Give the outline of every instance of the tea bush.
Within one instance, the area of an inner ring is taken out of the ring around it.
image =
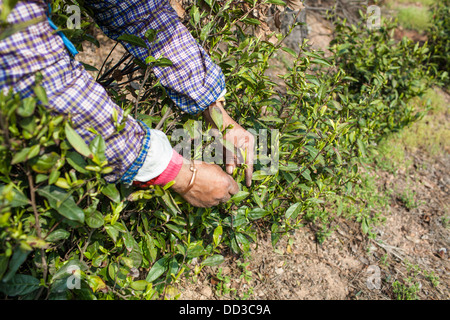
[[[432,66],[437,79],[438,79],[448,88],[450,81],[449,74],[450,66],[448,58],[450,54],[450,1],[446,0],[438,0],[432,7],[432,12],[431,10],[432,17],[428,33],[429,44],[432,52],[430,59],[430,63]]]
[[[121,185],[107,184],[101,175],[110,171],[104,155],[105,143],[100,135],[87,146],[72,128],[69,119],[47,112],[45,92],[37,82],[35,90],[36,97],[23,99],[12,93],[0,93],[1,154],[0,175],[0,290],[4,296],[22,299],[158,299],[177,297],[172,284],[191,272],[197,274],[204,266],[219,266],[230,252],[247,256],[260,231],[270,233],[273,246],[284,236],[305,225],[313,228],[320,243],[337,227],[340,218],[358,221],[364,233],[371,235],[370,226],[380,218],[369,209],[349,212],[345,207],[351,201],[356,206],[365,206],[364,201],[353,192],[355,184],[360,182],[359,164],[382,135],[399,129],[421,116],[405,101],[422,93],[430,79],[425,62],[430,50],[406,40],[397,43],[391,38],[392,24],[386,21],[380,30],[366,30],[363,24],[352,26],[336,19],[336,36],[331,48],[334,54],[327,59],[323,52],[312,50],[306,41],[300,45],[300,54],[283,46],[284,36],[276,35],[276,43],[257,37],[252,30],[262,23],[253,13],[264,5],[283,4],[281,0],[233,2],[207,0],[190,5],[186,23],[223,71],[227,80],[227,111],[243,126],[259,133],[257,146],[258,162],[255,166],[252,188],[243,184],[243,168],[236,169],[233,175],[240,185],[240,191],[228,203],[206,209],[194,208],[168,189],[156,186],[143,190]],[[171,102],[147,66],[137,61],[147,81],[137,90],[131,86],[117,85],[117,80],[100,75],[99,80],[122,107],[154,127],[160,127],[170,138],[176,129],[183,129],[190,133],[193,142],[209,129],[195,122],[200,119],[183,114],[173,116]],[[277,92],[277,85],[266,74],[273,56],[282,50],[292,56],[292,65],[286,73],[278,75],[284,84],[285,92]],[[83,31],[73,35],[86,37],[92,25],[87,19]],[[139,98],[140,104],[128,100],[129,93]],[[266,132],[269,145],[265,146],[262,138]],[[206,150],[198,149],[193,155],[201,155]],[[131,35],[122,41],[136,40]],[[272,164],[276,170],[267,170]]]

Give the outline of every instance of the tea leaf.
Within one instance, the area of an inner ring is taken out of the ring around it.
[[[67,123],[65,125],[65,131],[67,139],[74,149],[82,155],[88,158],[93,159],[94,155],[85,142],[77,132]]]

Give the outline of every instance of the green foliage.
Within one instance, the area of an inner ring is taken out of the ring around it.
[[[420,32],[426,31],[430,24],[430,13],[427,7],[404,7],[402,8],[398,8],[398,21],[400,25],[407,29],[411,29]]]
[[[450,56],[450,0],[438,0],[432,8],[432,17],[428,32],[428,40],[432,54],[430,58],[430,61],[437,78],[448,88],[450,81],[449,75],[450,65],[448,57]]]
[[[370,234],[370,225],[379,220],[369,205],[357,211],[345,210],[349,202],[365,203],[358,198],[366,196],[354,186],[361,181],[359,166],[374,144],[386,133],[400,129],[421,116],[406,102],[426,89],[429,77],[424,63],[429,53],[427,47],[416,45],[406,40],[397,43],[391,38],[392,24],[377,31],[367,31],[363,25],[349,26],[337,20],[332,59],[326,58],[322,52],[312,50],[306,42],[300,45],[299,54],[283,47],[283,36],[279,35],[275,44],[254,36],[253,29],[260,21],[250,17],[250,10],[261,3],[245,4],[229,1],[205,1],[202,6],[191,5],[189,28],[223,71],[227,80],[227,110],[243,127],[272,132],[269,156],[256,163],[252,188],[245,187],[243,167],[233,173],[241,191],[227,203],[208,209],[194,208],[168,189],[155,186],[141,191],[122,185],[107,184],[102,176],[111,171],[104,154],[105,143],[99,135],[87,146],[70,125],[70,119],[52,115],[42,106],[47,103],[45,92],[37,83],[34,97],[22,99],[13,93],[0,95],[0,153],[3,160],[0,164],[0,292],[7,296],[29,299],[159,299],[176,296],[172,286],[180,277],[199,272],[204,266],[219,266],[224,260],[224,254],[230,251],[245,257],[260,230],[270,233],[274,248],[282,236],[307,224],[316,231],[318,241],[322,243],[337,226],[338,216],[361,223],[362,231]],[[182,115],[174,122],[170,115],[170,103],[164,90],[150,74],[147,85],[151,90],[134,108],[136,117],[155,127],[158,123],[170,138],[174,129],[184,128],[196,136],[193,117]],[[278,92],[274,81],[266,75],[272,58],[279,49],[292,55],[292,67],[285,73],[278,76],[284,83],[287,92]],[[127,93],[136,94],[134,88],[110,89],[110,94],[129,113],[134,104],[126,99]],[[266,167],[279,158],[279,169],[269,173]],[[256,152],[264,154],[264,145],[258,145]],[[121,40],[130,42],[138,40],[127,36]],[[251,276],[243,270],[243,277]]]
[[[382,20],[382,24],[380,30],[371,30],[364,28],[362,22],[359,26],[351,25],[346,25],[345,21],[336,23],[336,37],[332,42],[335,50],[336,64],[355,80],[348,86],[348,97],[344,97],[343,101],[349,100],[357,114],[358,124],[363,127],[360,133],[371,142],[377,140],[385,133],[397,131],[423,116],[423,113],[415,111],[413,105],[408,104],[409,100],[414,97],[423,95],[430,84],[431,79],[429,67],[426,63],[430,55],[430,51],[426,45],[421,46],[405,37],[400,42],[396,42],[392,36],[396,23],[391,21]]]
[[[393,293],[396,299],[399,300],[419,300],[418,295],[417,295],[420,291],[420,283],[412,283],[411,279],[409,277],[407,280],[406,278],[406,283],[402,283],[398,281],[397,280],[393,282],[392,287]]]

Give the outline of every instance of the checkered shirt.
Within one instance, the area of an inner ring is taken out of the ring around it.
[[[112,116],[115,109],[119,116],[118,121],[122,121],[123,111],[109,97],[103,87],[94,81],[81,64],[69,55],[60,36],[56,35],[46,19],[47,6],[44,0],[20,1],[8,17],[9,23],[19,23],[41,17],[43,21],[30,26],[0,42],[0,90],[18,92],[24,98],[32,95],[37,73],[41,72],[49,103],[49,107],[52,111],[70,116],[75,129],[88,144],[98,132],[106,141],[106,156],[114,171],[105,177],[108,182],[131,183],[145,160],[150,143],[150,128],[129,116],[124,129],[117,133]],[[116,40],[121,34],[131,34],[139,36],[146,41],[150,49],[150,54],[156,58],[163,56],[171,60],[173,65],[169,67],[155,67],[154,72],[173,100],[182,110],[192,114],[198,114],[218,98],[225,87],[225,80],[222,72],[184,27],[167,1],[162,0],[92,1],[85,0],[85,5],[94,11],[94,19],[106,34]],[[137,58],[145,60],[149,54],[145,49],[122,43]],[[159,29],[157,41],[150,44],[143,34],[150,29]]]

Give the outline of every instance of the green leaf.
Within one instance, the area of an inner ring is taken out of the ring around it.
[[[131,259],[132,265],[133,267],[138,268],[141,266],[143,258],[140,247],[139,246],[135,240],[134,243],[132,250],[129,254],[129,258]]]
[[[231,197],[231,200],[235,202],[240,202],[246,198],[250,195],[250,193],[246,191],[239,191],[239,192]]]
[[[292,49],[288,47],[283,47],[282,50],[288,53],[295,58],[297,57],[297,53]]]
[[[15,154],[11,162],[12,165],[17,164],[28,160],[33,158],[39,154],[40,150],[40,146],[38,145],[34,145],[34,146],[22,149],[22,150]]]
[[[11,187],[10,192],[12,192],[12,199],[8,199],[9,201],[9,206],[12,208],[26,206],[26,205],[30,204],[30,202],[28,198],[24,195],[22,191],[18,190],[15,188]],[[3,193],[8,186],[0,185],[0,195],[4,196]]]
[[[280,0],[267,0],[267,3],[269,3],[277,5],[286,6],[286,3],[284,1]]]
[[[310,174],[310,170],[308,169],[306,169],[302,174],[303,177],[309,181],[312,181]]]
[[[320,64],[325,66],[327,67],[331,67],[331,65],[326,59],[320,58],[316,58],[311,61],[313,63],[315,63]]]
[[[214,20],[212,21],[211,21],[202,28],[200,35],[200,40],[203,41],[209,36],[211,29],[214,24]]]
[[[172,231],[178,234],[182,234],[186,233],[186,231],[182,226],[174,225],[170,223],[169,223],[165,225],[167,226],[166,227]]]
[[[331,106],[330,104],[329,106],[339,111],[342,110],[342,105],[338,102],[336,100],[332,100],[331,102]]]
[[[85,223],[84,222],[85,215],[82,209],[77,206],[72,196],[67,193],[63,190],[57,187],[53,186],[46,186],[37,190],[37,193],[47,199],[50,206],[54,209],[60,214],[70,220],[77,221],[81,223]]]
[[[104,227],[106,228],[105,229],[108,234],[115,244],[117,241],[117,239],[119,234],[119,230],[117,230],[114,226],[108,225]]]
[[[320,151],[315,148],[311,146],[305,146],[304,148],[307,150],[311,158],[314,159],[317,155],[319,152]]]
[[[146,39],[150,42],[152,42],[156,40],[158,32],[158,30],[150,29],[148,29],[145,34]]]
[[[78,152],[73,152],[71,151],[67,153],[66,158],[67,162],[76,170],[81,173],[85,174],[89,171],[84,168],[88,165],[84,159]]]
[[[30,117],[34,113],[36,105],[36,101],[34,97],[29,97],[22,100],[17,110],[17,114],[22,117]]]
[[[93,159],[94,155],[88,146],[78,133],[67,123],[65,125],[65,130],[66,136],[68,140],[71,145],[76,151],[82,155],[91,159]]]
[[[237,212],[237,213],[233,218],[233,227],[237,228],[241,226],[246,224],[248,221],[246,217],[246,211],[247,207],[240,207]]]
[[[362,222],[361,227],[364,234],[367,234],[369,232],[369,228],[370,229],[366,218],[364,217],[362,220]]]
[[[35,172],[43,174],[48,173],[51,171],[60,158],[58,154],[55,152],[53,152],[48,154],[48,153],[33,159],[30,164],[31,164],[31,167]]]
[[[285,165],[282,165],[279,167],[280,171],[293,172],[298,171],[298,164],[294,162],[289,162]]]
[[[131,288],[137,291],[144,291],[149,283],[145,280],[139,280],[131,283]]]
[[[102,193],[114,202],[118,204],[121,200],[120,194],[118,190],[114,184],[108,184],[107,186],[102,189]]]
[[[39,17],[29,20],[28,20],[22,23],[16,23],[9,26],[5,28],[2,28],[2,30],[0,33],[0,41],[4,40],[12,35],[25,29],[31,25],[36,24],[43,21],[44,17]]]
[[[61,172],[57,170],[54,170],[53,172],[52,170],[49,176],[49,180],[48,181],[49,185],[52,185],[53,184],[59,179]]]
[[[95,67],[89,64],[82,62],[81,63],[85,69],[85,70],[89,71],[98,72],[99,70]]]
[[[279,225],[274,223],[271,227],[271,242],[273,247],[274,247],[275,249],[276,245],[280,239],[281,235],[278,231],[279,229]]]
[[[68,239],[70,235],[70,232],[64,229],[58,229],[54,231],[45,238],[46,241],[51,242],[56,242],[61,240]]]
[[[224,257],[221,255],[220,255],[217,254],[210,257],[209,257],[202,262],[202,265],[207,266],[217,266],[223,263],[224,261]]]
[[[260,171],[256,171],[253,173],[252,180],[256,181],[260,181],[265,179],[270,175],[265,172],[261,170]]]
[[[45,90],[41,85],[37,85],[34,89],[34,91],[37,97],[44,105],[48,105],[49,104],[47,95]]]
[[[3,275],[6,271],[8,266],[9,257],[4,254],[0,254],[0,281],[3,277]]]
[[[145,59],[145,63],[148,64],[150,64],[156,62],[156,58],[154,58],[154,57],[150,55],[151,56],[149,56]]]
[[[134,35],[128,34],[124,34],[120,36],[116,39],[119,41],[125,42],[134,46],[136,46],[148,49],[148,47],[145,41],[139,37]]]
[[[61,267],[58,270],[53,276],[52,278],[52,282],[59,279],[63,279],[68,276],[72,276],[72,270],[74,269],[78,269],[82,271],[87,271],[88,267],[86,263],[76,258],[72,258],[72,259],[68,261]]]
[[[252,195],[254,200],[259,207],[262,208],[264,207],[264,205],[260,197],[257,193],[258,192],[253,192],[253,194]]]
[[[257,19],[253,18],[246,18],[242,19],[243,22],[251,25],[260,25],[261,22]]]
[[[213,121],[218,129],[218,130],[222,132],[224,130],[223,125],[223,115],[219,108],[214,106],[210,108],[210,114]]]
[[[179,264],[176,258],[174,256],[170,261],[168,268],[168,273],[169,275],[173,275],[175,277],[177,273],[179,268]]]
[[[9,263],[9,267],[8,272],[7,272],[2,280],[3,282],[7,282],[13,278],[19,268],[24,262],[31,251],[18,247],[14,252]]]
[[[285,122],[281,119],[277,117],[273,116],[263,116],[258,118],[260,119],[258,120],[266,122],[272,122],[283,123]]]
[[[197,6],[193,5],[190,11],[190,15],[192,18],[195,25],[199,23],[200,19],[200,14],[199,10]]]
[[[173,65],[172,61],[166,58],[159,58],[161,59],[157,59],[155,63],[155,66],[162,67],[172,66]]]
[[[168,264],[167,257],[163,257],[154,263],[154,264],[147,275],[146,280],[146,281],[150,283],[154,281],[160,277],[167,269],[168,268]]]
[[[190,243],[188,246],[187,253],[187,257],[190,258],[194,258],[207,253],[203,246],[202,242],[201,241],[197,241],[197,242]]]
[[[92,212],[86,212],[85,215],[85,220],[87,225],[91,228],[100,228],[104,223],[104,219],[102,214],[97,210],[93,210]]]
[[[302,207],[301,204],[303,204],[299,202],[290,206],[286,211],[285,215],[286,219],[292,218],[295,219],[299,213]]]
[[[222,226],[220,225],[216,227],[213,234],[213,238],[214,244],[215,246],[219,245],[222,238],[223,230]]]
[[[2,6],[2,10],[0,13],[0,21],[6,22],[7,18],[18,2],[18,0],[4,0]]]
[[[364,143],[361,141],[363,140],[357,139],[357,144],[361,153],[363,157],[366,157],[367,155],[366,147]]]
[[[6,282],[0,282],[0,292],[8,296],[22,296],[30,293],[34,291],[40,287],[40,281],[35,277],[28,275],[16,274],[10,281]]]
[[[123,237],[124,243],[127,249],[127,250],[131,252],[133,248],[134,244],[134,239],[130,232],[125,232],[124,234],[123,232]]]
[[[267,215],[268,213],[267,211],[261,208],[255,208],[253,209],[252,209],[248,212],[247,217],[252,220],[255,220],[260,219]]]
[[[94,139],[90,142],[89,147],[90,149],[94,155],[93,161],[100,165],[106,160],[105,152],[106,150],[106,145],[104,140],[102,136],[98,135],[94,137]]]

